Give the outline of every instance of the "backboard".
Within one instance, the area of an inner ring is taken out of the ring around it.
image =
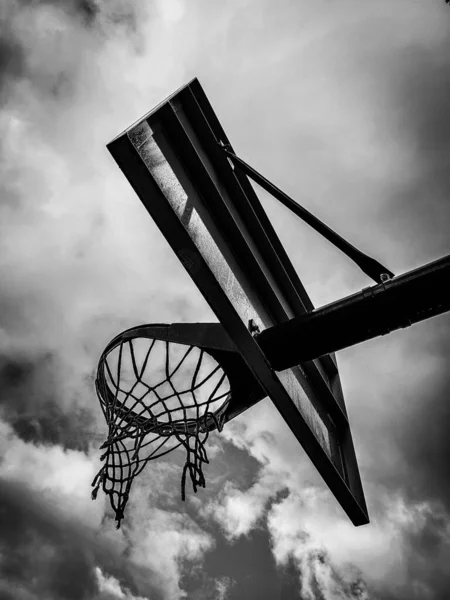
[[[209,304],[251,371],[279,411],[341,505],[355,525],[367,524],[368,517],[335,358],[332,354],[278,373],[271,368],[253,334],[313,310],[313,306],[248,179],[236,170],[219,145],[230,143],[198,80],[193,79],[111,142],[107,147],[146,208]],[[229,419],[249,406],[232,408]]]

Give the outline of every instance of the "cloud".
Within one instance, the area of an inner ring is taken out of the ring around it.
[[[449,515],[442,511],[442,507],[425,504],[410,505],[403,498],[386,495],[383,508],[372,512],[372,523],[370,527],[355,529],[345,520],[327,516],[314,493],[307,495],[301,493],[293,494],[273,507],[268,519],[269,530],[272,535],[275,557],[279,563],[283,564],[292,557],[300,570],[302,582],[308,582],[315,578],[314,570],[310,572],[310,556],[321,552],[323,556],[322,562],[334,570],[334,585],[344,585],[338,580],[341,575],[346,579],[346,573],[377,596],[399,598],[422,598],[421,593],[437,594],[445,576],[445,557],[448,552]],[[411,543],[413,538],[417,540],[435,527],[432,523],[435,519],[439,520],[439,533],[433,546],[426,547],[420,543]],[[435,566],[434,573],[430,574],[429,561]]]
[[[196,570],[200,566],[205,553],[213,548],[214,544],[213,538],[199,527],[187,514],[166,510],[153,506],[151,511],[148,510],[148,494],[144,488],[141,494],[135,495],[135,500],[130,507],[127,523],[133,543],[129,550],[129,558],[135,564],[149,568],[156,574],[156,579],[167,598],[180,598],[185,597],[185,593],[180,586],[182,576]]]
[[[134,596],[129,590],[124,589],[118,580],[112,576],[104,575],[102,571],[99,567],[95,567],[95,573],[100,594],[99,596],[99,600],[147,600],[143,597]]]
[[[63,505],[68,505],[75,516],[83,516],[83,520],[90,519],[91,526],[99,526],[104,508],[100,502],[97,506],[92,507],[90,499],[86,492],[99,465],[99,456],[94,458],[82,452],[71,450],[64,450],[60,445],[50,445],[27,443],[19,439],[8,426],[0,422],[0,429],[1,433],[0,444],[2,460],[0,464],[0,476],[6,480],[18,482],[26,482],[28,488],[38,494],[48,494],[54,497],[53,503],[58,504],[58,495]]]
[[[142,209],[118,171],[112,165],[104,145],[131,114],[147,107],[148,97],[136,102],[136,96],[145,96],[151,82],[142,81],[142,85],[125,86],[130,59],[143,66],[148,56],[139,52],[142,32],[167,19],[162,5],[151,22],[141,3],[113,2],[12,2],[1,14],[7,48],[2,55],[6,65],[4,83],[5,103],[0,120],[2,132],[0,206],[1,253],[0,270],[3,284],[0,299],[2,336],[0,340],[3,414],[25,438],[84,445],[97,431],[104,432],[93,390],[93,368],[103,346],[119,330],[140,321],[161,320],[172,311],[182,315],[191,307],[198,311],[204,310],[198,301],[186,302],[187,275],[184,284],[171,273],[178,268],[175,259],[169,260],[161,278],[159,262],[147,258],[159,254],[164,241],[152,227],[151,220],[143,219]],[[168,292],[168,301],[156,301],[154,283],[157,279]],[[123,100],[117,103],[119,89]]]
[[[181,517],[177,491],[179,472],[167,463],[153,467],[136,487],[122,532],[114,533],[103,497],[90,503],[90,480],[99,460],[91,445],[106,431],[92,388],[96,359],[111,337],[128,326],[148,321],[210,320],[214,318],[106,152],[105,143],[179,85],[198,74],[239,154],[348,238],[398,272],[448,252],[447,152],[448,12],[438,3],[396,2],[358,3],[350,2],[250,3],[165,2],[145,3],[114,1],[12,2],[2,5],[0,55],[0,280],[0,365],[3,498],[6,546],[1,551],[4,597],[71,597],[66,580],[80,596],[183,597],[189,572],[198,572],[207,553],[219,552],[207,530],[215,520],[233,543],[257,529],[268,528],[280,569],[291,565],[299,586],[309,596],[363,598],[369,590],[383,599],[445,597],[448,517],[448,353],[446,316],[340,354],[339,362],[372,520],[369,528],[353,530],[278,415],[267,401],[228,425],[222,435],[240,451],[238,459],[225,444],[210,467],[213,497],[205,490],[195,499],[206,504],[194,517]],[[260,197],[317,305],[368,285],[351,265],[263,194]],[[205,584],[205,590],[220,597],[227,585],[221,578]]]
[[[448,232],[450,221],[448,158],[450,135],[446,114],[447,98],[446,90],[450,72],[448,56],[448,14],[443,6],[434,6],[423,12],[419,8],[404,12],[409,24],[401,38],[390,37],[386,46],[380,46],[378,35],[372,34],[371,40],[351,62],[359,67],[363,80],[373,95],[371,103],[383,110],[386,127],[383,137],[388,148],[397,145],[402,162],[393,161],[397,171],[377,206],[377,219],[383,232],[382,243],[386,249],[392,247],[394,259],[400,267],[411,268],[449,253]],[[379,440],[376,447],[380,451],[385,481],[389,478],[394,486],[401,486],[414,503],[423,498],[442,501],[449,511],[450,492],[446,473],[450,449],[444,423],[449,420],[449,406],[447,401],[449,348],[447,342],[449,330],[448,317],[442,316],[384,340],[347,352],[355,370],[361,374],[362,381],[374,377],[378,382],[374,389],[366,388],[353,412],[370,410],[375,421],[368,435]],[[353,394],[357,381],[355,377],[350,385]]]
[[[304,598],[369,598],[395,599],[431,597],[441,598],[448,583],[445,566],[450,550],[449,539],[450,515],[440,497],[432,499],[426,489],[414,497],[408,493],[406,478],[411,476],[407,470],[403,478],[397,466],[399,448],[388,446],[386,458],[393,457],[392,480],[387,465],[376,465],[384,456],[376,453],[371,457],[372,467],[366,462],[368,447],[362,448],[362,469],[371,522],[368,526],[356,528],[350,523],[295,442],[292,447],[286,427],[270,404],[264,404],[224,429],[223,435],[239,447],[244,447],[262,463],[255,482],[238,490],[231,480],[224,488],[219,500],[208,503],[202,512],[218,522],[229,540],[248,534],[256,527],[267,527],[272,540],[274,556],[281,571],[291,564],[297,575],[298,586]],[[376,421],[371,424],[378,431],[384,431]],[[385,430],[383,440],[390,443]]]
[[[0,437],[0,478],[2,482],[1,508],[3,537],[0,546],[0,576],[7,581],[11,589],[23,588],[23,598],[27,594],[62,599],[95,597],[97,587],[100,593],[99,600],[109,600],[115,589],[119,598],[119,588],[124,598],[181,598],[185,595],[179,584],[185,572],[195,569],[214,544],[213,539],[186,515],[155,506],[155,500],[160,497],[160,493],[149,494],[150,489],[144,478],[136,488],[130,503],[130,512],[120,532],[115,529],[114,518],[103,495],[93,504],[90,495],[92,479],[99,466],[98,452],[93,452],[89,455],[77,450],[63,450],[60,446],[35,444],[20,440],[8,426],[1,424]],[[165,483],[160,475],[159,484]],[[153,485],[157,478],[152,474]]]
[[[4,597],[103,598],[116,594],[129,598],[178,598],[184,595],[180,582],[187,564],[198,565],[213,541],[193,523],[162,509],[156,509],[147,529],[142,525],[152,508],[145,489],[137,489],[133,499],[141,505],[142,522],[116,533],[103,495],[93,504],[90,484],[100,464],[98,446],[106,431],[93,386],[95,364],[104,345],[120,330],[139,322],[168,320],[170,311],[182,316],[191,308],[200,314],[204,307],[198,300],[186,300],[189,281],[172,276],[177,267],[174,259],[153,260],[165,243],[110,160],[105,145],[131,117],[145,111],[152,97],[159,100],[158,75],[137,82],[128,75],[131,59],[146,73],[149,52],[141,52],[148,31],[173,22],[182,14],[176,4],[154,8],[153,21],[141,2],[13,2],[1,10],[1,28],[9,33],[2,40],[1,104],[0,265],[2,288],[0,293],[1,471],[4,494],[1,513],[5,524],[0,566]],[[156,301],[155,280],[175,297]]]
[[[70,523],[55,519],[45,505],[37,503],[25,486],[8,482],[2,479],[1,503],[2,527],[1,567],[2,580],[7,582],[10,590],[24,590],[23,598],[28,596],[71,599],[91,597],[96,589],[95,581],[91,572],[92,548],[83,544],[82,536],[76,533],[77,529],[74,522]]]
[[[224,577],[216,580],[216,589],[217,593],[216,600],[226,600],[229,592],[233,585],[233,580],[228,577]]]
[[[211,518],[212,517],[221,525],[225,534],[230,540],[249,533],[255,527],[262,516],[270,492],[265,486],[266,481],[262,480],[253,488],[244,493],[234,488],[232,484],[226,484],[222,492],[217,500],[211,501],[200,509],[200,514],[205,517]]]

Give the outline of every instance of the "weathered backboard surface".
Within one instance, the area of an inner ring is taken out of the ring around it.
[[[263,330],[314,308],[247,178],[234,169],[218,143],[230,143],[197,79],[179,90],[110,143],[108,148],[150,214],[215,313],[243,357],[354,524],[359,525],[369,522],[338,373],[334,356],[328,356],[279,373],[271,369],[249,328],[250,321]]]

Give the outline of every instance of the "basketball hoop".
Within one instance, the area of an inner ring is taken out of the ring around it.
[[[186,459],[181,478],[181,497],[185,499],[186,477],[188,472],[195,493],[199,487],[205,487],[203,465],[209,462],[205,446],[210,430],[221,431],[225,421],[247,407],[240,406],[239,393],[231,404],[233,387],[239,382],[239,391],[244,393],[252,403],[264,397],[264,393],[249,374],[239,355],[230,348],[222,349],[189,344],[178,335],[170,340],[169,329],[177,326],[161,326],[150,325],[133,328],[118,335],[106,348],[100,358],[96,381],[96,390],[108,427],[107,439],[101,447],[105,451],[101,458],[104,463],[94,479],[92,496],[95,500],[100,486],[109,497],[119,528],[134,478],[141,472],[149,461],[159,458],[181,447],[186,451]],[[204,331],[208,324],[193,326],[192,333]],[[218,328],[213,324],[215,334]]]

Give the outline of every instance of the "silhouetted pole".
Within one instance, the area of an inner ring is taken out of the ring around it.
[[[324,223],[290,197],[247,163],[237,156],[227,146],[222,146],[223,150],[233,163],[235,167],[239,169],[248,177],[254,181],[275,198],[325,238],[357,264],[363,272],[375,281],[379,283],[394,276],[392,272],[376,260],[362,252],[343,238]]]
[[[450,310],[450,255],[436,261],[377,285],[365,289],[360,292],[265,330],[256,336],[258,342],[270,364],[275,370],[280,371],[333,352],[411,325]]]

